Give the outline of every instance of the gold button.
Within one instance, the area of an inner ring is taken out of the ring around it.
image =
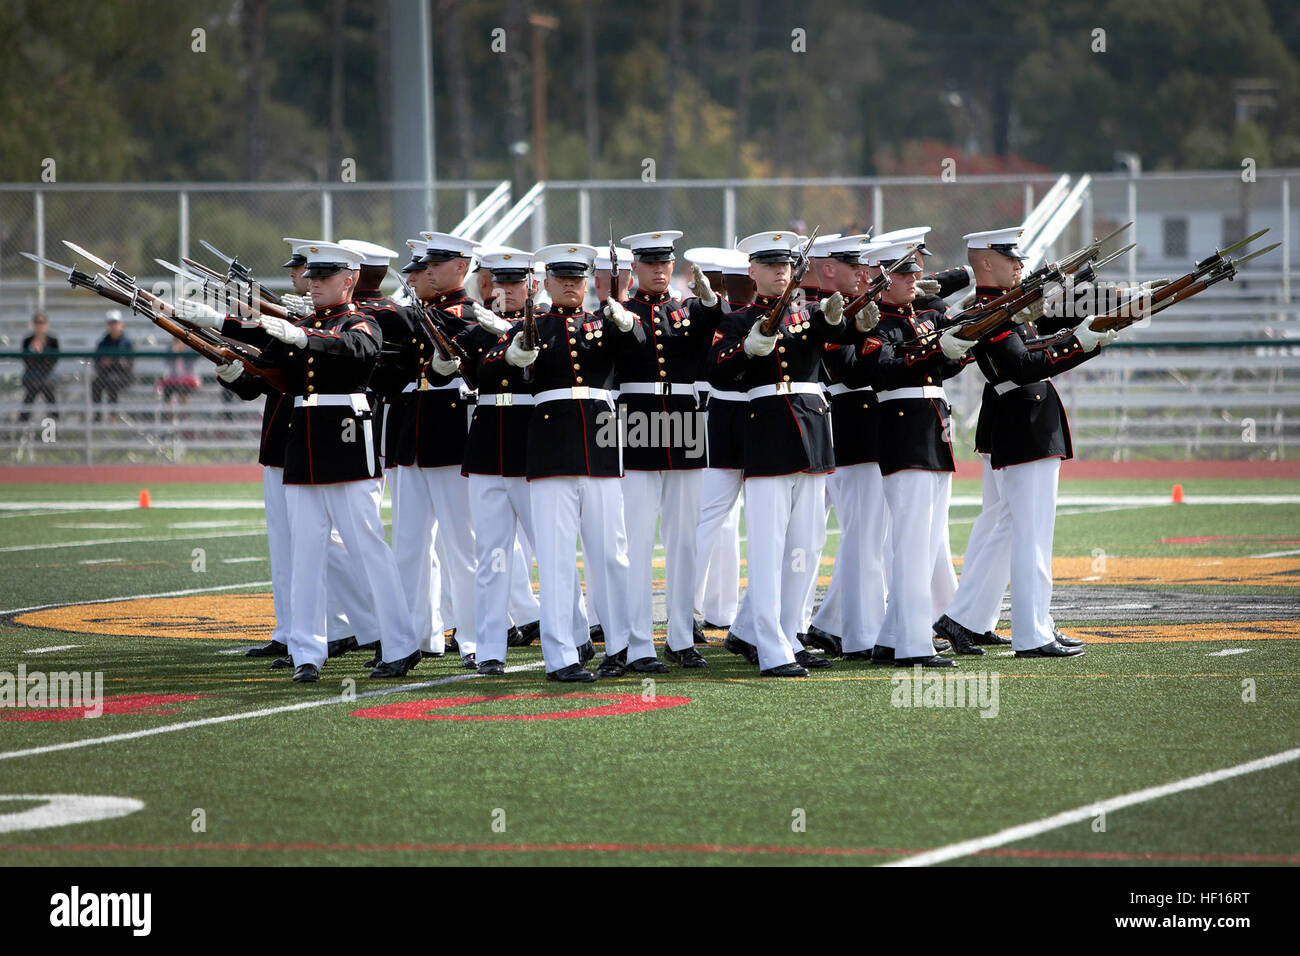
[[[783,354],[786,350],[785,346],[779,346],[777,351]]]
[[[904,413],[902,410],[898,413],[900,418],[901,417],[905,414]]]
[[[571,356],[573,357],[577,357],[578,353],[576,350],[571,350]]]
[[[790,381],[790,375],[786,374],[782,376],[783,381],[788,382]]]
[[[658,358],[658,361],[661,365],[665,363],[665,360],[662,356]]]
[[[314,356],[308,358],[308,364],[310,364],[314,362]]]
[[[788,363],[784,361],[783,360],[780,364],[782,368],[788,367]]]
[[[309,378],[314,376],[314,371],[308,371],[307,375],[308,375]]]
[[[656,343],[656,348],[661,351],[664,347],[663,343]]]
[[[581,384],[583,380],[581,376],[577,376],[575,380],[577,384]]]
[[[509,382],[507,378],[506,380],[501,380],[501,385],[504,386],[509,386]]]
[[[544,413],[543,418],[545,419],[549,419],[549,415],[548,413]]]
[[[575,363],[574,362],[573,367],[575,371],[580,370],[581,367],[579,363]]]

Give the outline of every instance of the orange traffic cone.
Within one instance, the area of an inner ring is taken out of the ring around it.
[[[1173,503],[1184,503],[1184,490],[1182,484],[1174,484],[1172,488],[1172,499]]]
[[[139,493],[139,508],[149,508],[151,504],[151,499],[149,489],[142,489]]]

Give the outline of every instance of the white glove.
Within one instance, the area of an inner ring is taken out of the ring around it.
[[[229,383],[233,382],[244,374],[244,369],[242,363],[238,362],[216,365],[216,375],[221,381]]]
[[[1090,326],[1095,317],[1088,317],[1073,330],[1074,336],[1078,338],[1084,351],[1091,352],[1100,345],[1109,345],[1118,338],[1118,331],[1113,329],[1103,332],[1096,331]]]
[[[173,310],[176,317],[191,325],[208,328],[220,328],[225,318],[224,314],[200,301],[193,299],[181,299],[176,302]]]
[[[747,335],[744,341],[744,351],[751,356],[762,357],[771,354],[776,345],[777,335],[763,335],[760,330],[760,323],[756,322]]]
[[[314,314],[314,305],[310,296],[301,296],[293,294],[285,294],[280,297],[285,310],[292,316],[299,317],[306,317]]]
[[[453,356],[451,359],[443,359],[440,355],[435,352],[430,361],[430,366],[434,373],[440,376],[449,376],[456,372],[460,366],[459,358]]]
[[[940,295],[941,287],[939,281],[935,279],[918,279],[915,284],[915,289],[918,296],[934,297]]]
[[[635,316],[612,298],[606,299],[605,312],[621,332],[627,332],[631,330],[635,322]]]
[[[955,334],[956,329],[949,329],[940,336],[940,346],[944,355],[951,360],[959,359],[976,344],[975,340],[968,340],[960,338]]]
[[[880,317],[880,311],[878,305],[873,301],[869,301],[855,316],[855,324],[858,330],[864,333],[873,330],[878,324]]]
[[[259,325],[272,337],[293,346],[300,347],[306,347],[307,337],[304,331],[286,320],[266,315],[260,315],[258,319]]]
[[[840,293],[836,292],[822,301],[821,305],[824,317],[827,323],[833,326],[842,325],[844,309],[844,297]]]
[[[691,263],[692,277],[688,284],[688,288],[693,291],[705,307],[711,308],[717,303],[718,298],[700,267],[696,263]]]
[[[522,346],[523,332],[521,331],[516,333],[507,349],[505,358],[508,363],[518,368],[526,368],[536,361],[538,354],[537,349],[527,349]]]
[[[511,323],[478,303],[473,303],[474,317],[482,328],[492,334],[499,337],[508,332],[512,327]]]

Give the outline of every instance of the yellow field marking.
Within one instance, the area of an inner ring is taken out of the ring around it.
[[[269,640],[275,621],[271,594],[248,594],[194,595],[181,598],[146,598],[98,604],[72,605],[23,613],[15,617],[15,623],[73,633],[238,640],[251,643]]]

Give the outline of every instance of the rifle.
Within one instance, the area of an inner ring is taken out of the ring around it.
[[[41,257],[24,252],[25,257],[64,274],[73,288],[84,288],[148,318],[157,326],[184,343],[200,355],[218,365],[240,362],[249,376],[261,379],[271,388],[280,392],[289,392],[284,370],[266,363],[257,348],[228,339],[213,330],[192,328],[158,312],[157,307],[161,300],[141,288],[128,276],[114,266],[107,267],[110,274],[90,275]]]
[[[772,307],[768,314],[759,323],[759,333],[765,336],[771,336],[779,329],[781,320],[791,301],[809,265],[809,256],[811,247],[819,232],[821,226],[817,226],[809,237],[796,263],[786,287],[781,297]]]
[[[879,275],[871,281],[866,290],[849,303],[844,310],[845,317],[852,320],[869,302],[873,301],[890,288],[892,284],[891,276],[901,267],[914,250],[909,250],[908,255],[900,259],[888,270],[881,269]]]
[[[617,302],[621,302],[620,274],[617,250],[613,235],[611,218],[609,222],[609,250],[611,265],[610,284],[610,297]]]
[[[282,301],[276,294],[265,288],[256,280],[246,266],[238,262],[237,257],[229,257],[205,240],[200,239],[200,244],[227,265],[227,280],[238,283],[245,283],[258,289],[259,297],[275,305],[283,305]]]
[[[413,291],[403,276],[390,266],[388,271],[399,283],[409,300],[408,308],[413,312],[419,323],[421,330],[446,361],[455,358],[461,360],[460,375],[470,389],[477,389],[477,377],[466,353],[442,330],[425,304]]]
[[[534,300],[531,275],[526,280],[527,294],[524,311],[523,348],[531,350],[536,350],[538,346],[538,331],[534,311]],[[523,369],[523,378],[526,383],[532,383],[534,376],[534,365],[529,365]]]
[[[160,258],[154,258],[159,265],[183,279],[202,284],[204,300],[223,305],[228,313],[234,314],[230,308],[232,298],[230,286],[236,283],[225,279],[206,267],[187,258],[182,258],[188,269],[180,267]],[[264,298],[256,306],[254,310],[257,314],[263,314],[292,321],[285,308],[274,304]],[[266,295],[260,286],[246,287],[242,290],[237,287],[234,290],[235,297],[246,303],[251,308],[255,307],[247,292],[255,288],[259,295]],[[219,283],[219,291],[213,291],[210,287],[213,282]]]
[[[1232,281],[1242,265],[1279,247],[1282,243],[1276,243],[1237,259],[1225,258],[1225,253],[1239,249],[1268,230],[1262,231],[1240,241],[1194,265],[1193,270],[1180,278],[1148,294],[1136,294],[1110,312],[1092,319],[1089,327],[1098,332],[1124,329],[1143,319],[1201,293],[1211,286],[1225,280]],[[1073,335],[1073,330],[1067,329],[1050,336],[1027,343],[1027,349],[1032,352],[1043,351]]]

